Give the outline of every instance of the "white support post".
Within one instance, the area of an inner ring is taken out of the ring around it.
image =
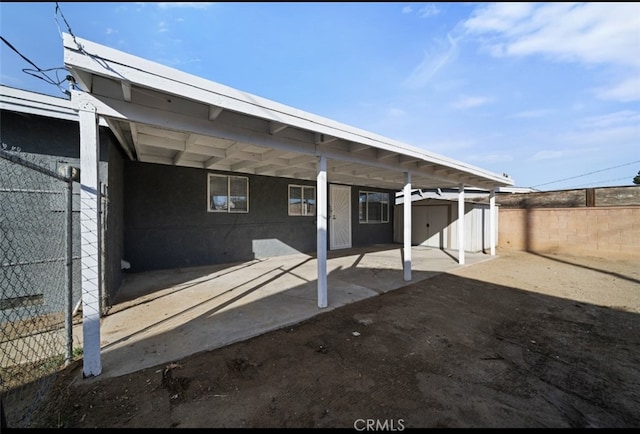
[[[458,197],[458,219],[457,223],[458,231],[458,256],[459,264],[461,265],[465,264],[464,237],[464,224],[465,226],[464,218],[465,214],[464,191],[464,184],[460,184],[459,188]]]
[[[318,308],[325,308],[328,306],[327,285],[327,217],[328,213],[327,206],[327,181],[326,156],[318,156],[317,184],[317,202],[316,206],[317,216],[317,269],[318,279],[317,284]]]
[[[496,251],[496,219],[495,196],[495,188],[492,188],[490,192],[489,201],[489,227],[490,235],[489,233],[490,245],[490,255],[495,257]]]
[[[403,266],[404,274],[404,281],[411,281],[412,275],[411,276],[412,271],[411,244],[412,222],[411,218],[412,214],[411,176],[410,172],[405,172],[405,183],[403,193],[403,201],[404,215],[403,226],[404,258]]]
[[[83,324],[83,377],[96,376],[102,372],[100,345],[100,247],[100,197],[98,172],[99,150],[98,119],[96,108],[79,93],[74,93],[73,96],[78,98],[80,138],[80,177],[81,191],[80,195],[81,265],[81,280]]]

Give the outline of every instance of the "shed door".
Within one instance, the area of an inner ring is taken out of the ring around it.
[[[351,187],[336,185],[330,184],[330,208],[329,212],[330,222],[330,250],[348,248],[352,247],[351,230],[351,201],[350,197]]]
[[[412,244],[440,248],[447,248],[446,232],[448,221],[447,210],[448,212],[448,206],[420,206],[412,207]]]

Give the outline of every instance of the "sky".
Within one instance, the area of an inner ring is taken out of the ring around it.
[[[56,81],[65,81],[62,31],[231,87],[405,143],[512,178],[517,186],[546,191],[576,188],[632,185],[634,176],[640,173],[640,3],[537,3],[289,2],[165,2],[155,3],[65,2],[0,2],[0,81],[3,85],[65,98],[66,81],[59,85],[43,80],[34,65]]]

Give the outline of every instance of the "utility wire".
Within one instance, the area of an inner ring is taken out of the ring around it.
[[[92,58],[99,64],[109,71],[116,72],[108,64],[106,60],[99,56],[90,53],[86,51],[83,45],[78,42],[75,35],[72,30],[61,9],[57,1],[54,14],[54,19],[58,28],[58,30],[62,38],[62,33],[60,30],[60,26],[57,19],[58,11],[65,24],[68,32],[71,36],[79,51],[84,54]],[[77,88],[75,81],[71,75],[71,77],[73,86]]]
[[[60,86],[67,78],[67,75],[62,79],[59,78],[58,73],[59,70],[67,70],[65,68],[61,67],[45,69],[44,70],[39,67],[33,62],[20,52],[8,41],[4,37],[0,36],[0,39],[10,48],[20,56],[24,60],[35,68],[35,70],[30,68],[23,68],[22,71],[32,76],[40,79],[48,83],[58,87],[60,90],[68,96],[71,94],[68,91]],[[51,71],[55,71],[57,80],[55,80],[46,73]]]
[[[57,18],[58,13],[59,11],[61,17],[65,24],[70,35],[71,35],[79,50],[84,51],[82,46],[76,39],[76,37],[66,19],[57,1],[54,13],[54,19],[58,28],[58,30],[61,36],[62,36],[62,32],[60,31],[60,27]]]
[[[4,37],[0,36],[0,37],[5,43],[6,44],[21,57],[26,61],[37,69],[39,70],[41,69],[30,60],[18,51],[12,44],[7,41]]]
[[[586,173],[584,174],[571,177],[545,183],[536,185],[530,188],[534,188],[550,184],[556,183],[573,179],[605,171],[633,164],[640,163],[640,159],[632,162],[616,166],[603,169]]]
[[[606,183],[623,180],[628,180],[632,177],[627,176],[627,177],[618,178],[592,182],[588,185],[593,185],[597,184]],[[585,184],[578,184],[580,185],[575,185],[570,187],[566,187],[566,189],[579,188],[585,187],[587,185]]]
[[[61,84],[67,80],[71,79],[71,83],[75,84],[71,76],[66,68],[62,67],[42,69],[20,52],[8,41],[4,37],[0,36],[3,42],[23,59],[36,69],[24,68],[21,70],[30,75],[40,79],[59,88],[65,95],[70,96],[70,92],[62,87]],[[58,11],[67,26],[68,30],[79,49],[82,50],[82,46],[76,41],[76,38],[72,31],[57,2],[54,17],[60,33],[60,28],[58,24],[57,17]],[[55,71],[56,79],[51,78],[46,72]],[[62,80],[58,74],[60,70],[67,72]]]

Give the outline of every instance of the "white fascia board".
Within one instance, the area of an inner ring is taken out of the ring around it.
[[[65,66],[72,70],[77,69],[167,93],[211,105],[272,121],[393,152],[448,167],[461,172],[478,176],[498,185],[511,186],[514,181],[501,175],[399,142],[385,137],[300,110],[165,66],[124,52],[63,33]]]
[[[74,121],[78,121],[78,113],[73,109],[71,101],[63,98],[59,98],[43,94],[23,90],[0,85],[0,108],[12,111]]]
[[[78,122],[79,120],[77,109],[75,110],[71,101],[67,99],[10,87],[4,85],[0,85],[0,109],[22,113],[35,115]],[[108,126],[105,120],[100,118],[99,126]]]
[[[528,193],[535,192],[538,191],[529,187],[499,187],[497,190],[498,193]]]

